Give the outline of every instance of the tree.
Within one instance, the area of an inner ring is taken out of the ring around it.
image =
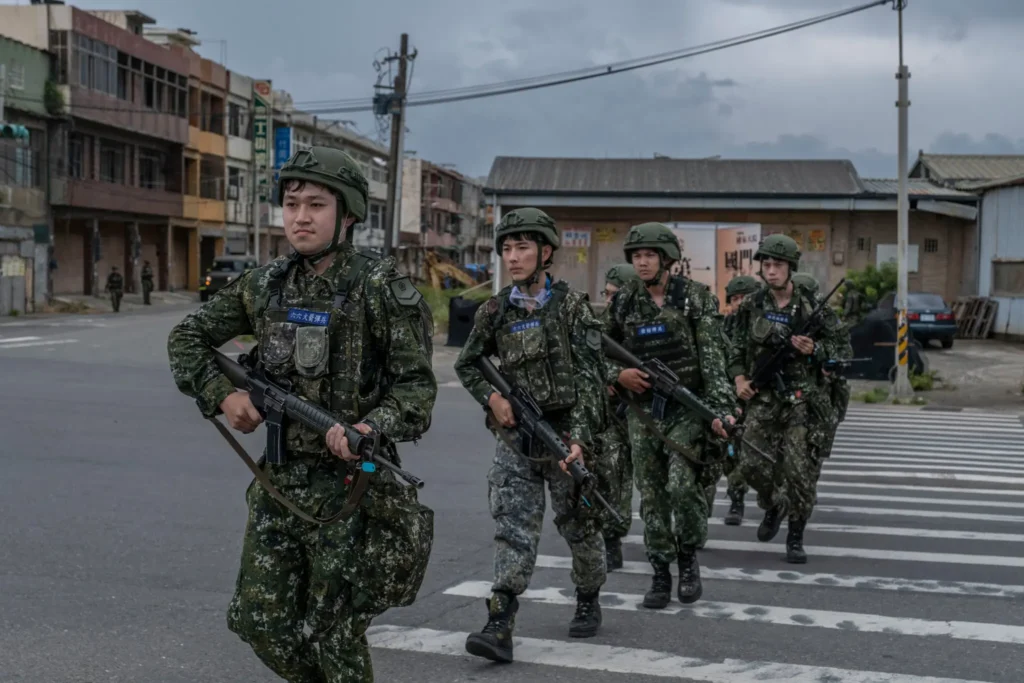
[[[838,312],[845,322],[851,326],[855,325],[861,321],[865,315],[875,308],[879,300],[897,289],[898,275],[896,264],[891,262],[885,262],[880,269],[870,264],[860,271],[847,271],[846,282],[841,289],[837,306]]]

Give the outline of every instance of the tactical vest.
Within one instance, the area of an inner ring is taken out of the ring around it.
[[[692,391],[699,391],[703,385],[697,350],[695,318],[699,316],[699,306],[691,300],[689,291],[691,286],[686,279],[672,277],[665,298],[665,305],[653,316],[638,299],[634,300],[623,321],[623,345],[645,363],[655,359],[659,360],[678,376],[681,385]]]
[[[365,309],[365,278],[378,259],[355,251],[338,275],[332,300],[320,300],[288,294],[285,284],[297,259],[291,258],[276,265],[271,272],[266,291],[258,300],[255,314],[260,361],[273,380],[290,382],[295,392],[329,409],[346,422],[355,423],[379,402],[384,389],[378,381],[364,388],[359,386],[363,365],[374,360]],[[294,421],[287,421],[284,445],[289,452],[320,453],[323,449],[323,438]]]
[[[749,337],[752,343],[748,348],[748,366],[752,365],[759,354],[782,343],[786,343],[793,330],[801,326],[814,310],[814,306],[795,288],[789,304],[781,310],[773,311],[766,310],[766,298],[768,291],[763,288],[754,296],[754,305],[751,311]],[[787,382],[804,380],[812,376],[812,368],[798,357],[786,365],[784,378]]]
[[[525,320],[505,321],[508,310],[508,294],[502,297],[501,306],[495,320],[495,340],[502,369],[513,384],[527,391],[543,411],[556,411],[572,407],[576,401],[575,382],[568,328],[560,307],[568,294],[568,285],[563,282],[553,284],[551,297],[543,307],[535,310]]]

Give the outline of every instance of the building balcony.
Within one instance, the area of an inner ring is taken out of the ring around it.
[[[252,142],[246,139],[230,135],[227,139],[227,152],[226,156],[235,159],[251,162],[252,156]]]
[[[39,222],[38,216],[44,216],[46,211],[46,198],[44,190],[37,188],[4,185],[4,179],[0,176],[0,226],[30,226]]]
[[[163,113],[148,109],[136,103],[118,98],[76,85],[65,86],[67,109],[73,117],[87,120],[118,129],[125,130],[179,144],[184,144],[189,140],[188,120],[175,114]]]
[[[251,202],[246,202],[230,200],[225,203],[226,205],[225,222],[232,224],[242,224],[248,226],[252,223],[252,206]]]
[[[226,210],[224,201],[191,195],[184,195],[182,204],[183,204],[182,214],[184,218],[204,222],[223,224],[225,221]]]
[[[386,201],[387,195],[387,183],[382,182],[370,179],[369,182],[369,195],[372,199],[376,199],[382,201]]]
[[[142,188],[100,181],[54,176],[51,180],[51,200],[53,205],[113,212],[143,214],[168,217],[182,217],[182,194],[161,189]]]
[[[197,151],[202,154],[220,157],[225,157],[227,150],[227,141],[225,136],[208,131],[204,131],[197,127],[189,125],[188,147]]]
[[[455,214],[459,214],[463,213],[463,209],[461,205],[457,203],[453,200],[448,198],[432,197],[428,196],[424,198],[425,205],[430,209]]]

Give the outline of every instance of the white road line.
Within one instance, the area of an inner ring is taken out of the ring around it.
[[[908,528],[877,526],[844,525],[814,522],[812,519],[807,526],[810,531],[824,533],[838,533],[915,538],[924,538],[969,541],[1024,543],[1024,534],[966,531],[939,529]],[[624,542],[643,544],[643,535],[629,535],[624,538]],[[708,520],[708,526],[724,526],[724,520],[713,517]]]
[[[915,580],[889,577],[845,575],[822,573],[803,573],[794,571],[738,568],[713,568],[702,565],[700,569],[702,580],[719,580],[796,585],[816,587],[876,590],[1017,599],[1024,598],[1024,586],[984,583],[931,580]],[[569,570],[572,566],[572,559],[568,557],[539,555],[536,567]],[[624,561],[623,567],[615,572],[651,576],[653,571],[648,562]]]
[[[1024,468],[1017,466],[1002,466],[978,463],[967,463],[959,465],[938,462],[919,464],[897,463],[899,462],[881,463],[872,462],[862,463],[851,461],[833,461],[829,459],[823,468],[825,472],[834,472],[836,467],[849,468],[899,469],[908,470],[927,470],[936,471],[1017,474],[1024,474]]]
[[[1015,415],[997,412],[951,411],[925,411],[917,408],[905,409],[894,408],[874,409],[861,406],[852,406],[848,409],[846,421],[853,419],[870,420],[874,421],[883,418],[921,422],[929,421],[950,422],[995,421],[1010,421],[1015,419]]]
[[[48,340],[32,342],[28,342],[15,344],[6,344],[0,343],[0,350],[12,349],[16,348],[39,347],[63,344],[78,343],[78,339],[59,339],[55,340]]]
[[[1005,515],[936,510],[926,510],[898,508],[850,507],[846,506],[816,505],[813,511],[840,514],[868,515],[963,520],[1024,524],[1024,515]],[[727,507],[732,503],[728,500],[715,500],[716,505]],[[640,518],[634,514],[635,520]],[[812,527],[816,525],[812,521]]]
[[[851,558],[866,560],[899,561],[926,563],[1024,568],[1024,557],[999,556],[953,553],[947,553],[826,546],[805,546],[806,551],[810,557],[828,557]],[[776,555],[785,555],[786,550],[783,543],[764,543],[753,541],[738,541],[711,539],[706,543],[705,550],[712,550],[769,553]]]
[[[870,683],[984,683],[977,681],[771,662],[728,659],[721,661],[704,660],[646,649],[621,647],[557,640],[513,637],[515,662],[558,667],[565,669],[612,672],[629,676],[649,676],[714,683]],[[454,632],[403,626],[380,625],[367,628],[367,637],[372,648],[469,658],[465,650],[466,632]]]
[[[953,495],[1017,496],[1024,496],[1024,488],[995,488],[947,487],[904,484],[871,483],[859,482],[838,482],[821,480],[818,484],[818,488],[863,488],[889,492],[894,490],[907,491],[935,492]],[[984,505],[980,500],[978,505]]]
[[[635,612],[641,611],[666,616],[681,614],[685,617],[691,617],[815,628],[924,637],[939,636],[962,640],[1015,644],[1024,644],[1024,627],[993,623],[946,620],[941,621],[904,617],[891,617],[874,614],[780,607],[741,603],[702,601],[689,605],[673,602],[662,610],[646,610],[642,607],[643,595],[601,591],[600,599],[602,609]],[[573,606],[577,603],[575,596],[563,594],[560,588],[527,589],[518,599],[550,605]],[[446,595],[481,598],[490,597],[492,583],[488,581],[467,581],[445,590]]]
[[[438,387],[447,388],[464,388],[461,382],[457,380],[453,380],[455,381],[450,381],[442,383],[439,383]]]
[[[0,337],[0,344],[4,344],[37,340],[41,339],[40,337],[32,336],[25,336],[27,337],[22,337],[4,338]]]
[[[889,455],[848,454],[845,452],[833,450],[827,462],[863,462],[867,461],[888,462],[948,464],[1024,466],[1024,452],[1019,456],[998,457],[994,456],[959,456],[947,453],[936,452],[928,453],[923,452],[891,451]],[[874,452],[887,452],[883,450]]]
[[[960,507],[1024,509],[1024,502],[1014,502],[983,500],[932,498],[905,496],[894,496],[818,491],[818,500],[831,500],[835,499],[886,502]],[[964,513],[950,511],[939,514],[961,518]],[[729,505],[729,500],[717,500],[724,505]],[[969,490],[959,490],[969,492]]]
[[[1006,426],[979,426],[955,423],[945,423],[919,428],[908,426],[873,426],[869,425],[859,426],[846,426],[844,422],[837,430],[837,434],[851,435],[862,434],[872,436],[882,433],[890,433],[894,436],[905,439],[912,435],[924,438],[940,438],[944,436],[963,439],[966,435],[972,435],[978,438],[982,438],[986,435],[1003,435],[1018,436],[1024,434],[1024,425],[1018,422],[1015,426],[1008,422]]]
[[[895,448],[892,441],[871,443],[858,439],[850,445],[834,443],[831,454],[868,455],[880,452],[906,456],[918,455],[931,457],[939,455],[973,460],[1008,459],[1018,462],[1024,459],[1024,441],[1012,447],[1000,447],[991,449],[950,445],[950,441],[945,441],[940,445],[933,445],[929,442],[917,441],[912,445],[902,444]]]
[[[881,471],[838,470],[830,467],[826,472],[829,477],[876,477],[906,479],[944,480],[952,481],[1011,484],[1024,487],[1024,478],[1019,477],[993,476],[972,474],[936,472]],[[1024,489],[1020,492],[1024,495]]]

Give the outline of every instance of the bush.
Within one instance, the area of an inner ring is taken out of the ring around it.
[[[895,264],[887,261],[880,269],[870,265],[861,271],[847,271],[846,282],[839,292],[836,309],[845,322],[852,326],[860,322],[866,314],[875,308],[879,300],[897,289],[898,271]]]
[[[445,333],[448,329],[449,301],[456,296],[463,296],[467,288],[451,289],[437,289],[432,287],[420,286],[420,290],[430,306],[433,315],[435,330],[435,334]],[[483,301],[491,296],[491,286],[487,286],[475,289],[465,294],[465,298],[475,301]]]

